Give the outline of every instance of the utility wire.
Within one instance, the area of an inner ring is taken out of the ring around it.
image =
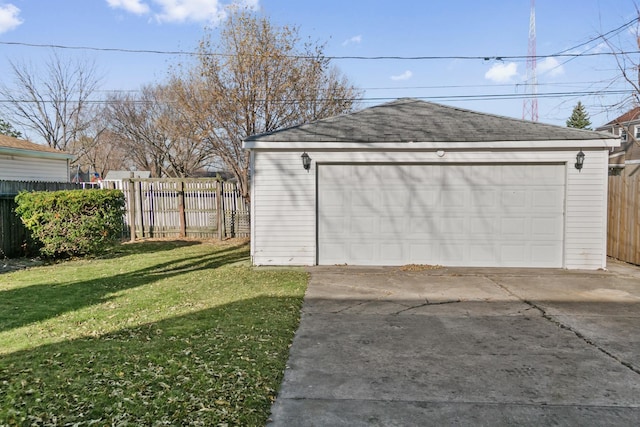
[[[23,42],[0,41],[0,45],[20,46],[31,47],[76,50],[83,50],[107,52],[172,55],[201,56],[208,56],[231,57],[236,55],[211,52],[202,53],[187,51],[172,51],[118,48],[106,48],[86,46],[77,46],[27,43]],[[520,60],[525,60],[530,57],[526,55],[475,56],[464,56],[446,55],[444,56],[323,56],[324,59],[335,60],[401,60],[405,61],[428,60],[481,60],[485,61],[496,60],[500,61],[509,60],[515,61]],[[609,52],[581,53],[561,53],[545,55],[537,55],[531,58],[541,59],[566,57],[571,58],[581,57],[612,56],[623,54],[638,54],[640,51]],[[317,56],[301,55],[288,55],[287,58],[302,59],[317,59]]]
[[[606,40],[608,36],[620,32],[625,29],[636,23],[640,20],[640,17],[637,17],[624,24],[601,35],[596,36],[588,40],[577,45],[556,53],[555,55],[561,55],[566,53],[580,48],[591,43],[600,39]]]
[[[488,94],[466,95],[441,95],[419,96],[411,97],[424,100],[491,100],[520,99],[529,98],[530,95],[522,93],[511,93],[509,94]],[[571,91],[567,92],[549,92],[537,93],[540,98],[558,98],[582,96],[593,95],[625,95],[634,93],[633,89],[610,89],[608,90]],[[318,98],[317,101],[321,102],[329,100],[338,101],[375,102],[380,102],[398,99],[395,97],[365,97],[363,98],[343,98],[339,99],[335,98]],[[133,99],[127,100],[123,102],[135,104],[147,104],[155,101],[149,101]],[[16,102],[34,103],[53,103],[57,100],[41,100],[37,101],[27,100],[21,100]],[[108,104],[109,100],[87,100],[86,103],[97,104]],[[291,99],[287,100],[273,101],[281,103],[302,103],[306,101]],[[0,103],[12,103],[17,101],[13,100],[0,99]],[[265,100],[254,100],[257,102],[265,102]]]

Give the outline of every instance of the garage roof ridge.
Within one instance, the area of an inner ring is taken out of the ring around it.
[[[584,140],[618,139],[618,137],[609,133],[564,127],[475,111],[420,100],[413,98],[401,98],[396,100],[350,113],[323,119],[267,133],[250,136],[245,139],[245,146],[255,142],[335,142],[347,143],[378,142],[448,142],[471,141],[479,142],[500,141]]]

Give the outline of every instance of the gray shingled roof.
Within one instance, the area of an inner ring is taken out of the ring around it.
[[[249,137],[245,141],[286,142],[477,142],[510,141],[580,140],[609,139],[617,137],[608,133],[582,130],[533,122],[467,110],[408,98],[404,98],[349,114],[330,118],[269,133]]]
[[[4,149],[15,150],[19,150],[27,152],[41,152],[59,155],[62,157],[73,157],[71,154],[43,145],[1,134],[0,135],[0,152]]]

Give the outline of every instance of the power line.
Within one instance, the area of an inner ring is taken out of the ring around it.
[[[555,55],[559,55],[578,49],[595,41],[601,39],[606,40],[608,36],[622,31],[626,29],[632,25],[640,20],[640,17],[637,17],[624,24],[601,35],[596,36],[588,40],[577,45],[559,52]]]
[[[452,101],[477,100],[509,100],[513,99],[518,100],[529,97],[528,94],[509,93],[511,94],[488,94],[466,95],[441,95],[415,96],[416,99],[429,100]],[[571,91],[565,92],[547,92],[537,93],[540,98],[558,98],[582,96],[611,95],[628,95],[634,93],[634,89],[611,89],[606,90]],[[330,100],[365,102],[383,102],[398,99],[395,97],[366,97],[362,98],[337,99],[337,98],[316,99],[320,102]],[[52,103],[57,101],[55,100],[34,101],[28,100],[21,100],[17,101],[4,99],[0,99],[0,103],[11,103],[18,102],[33,103],[37,102]],[[154,101],[135,100],[125,100],[126,103],[141,104],[146,104]],[[308,102],[301,100],[292,99],[288,100],[273,101],[281,103],[297,103]],[[109,100],[87,100],[86,103],[97,104],[108,104]],[[256,102],[267,102],[264,100],[256,100]]]
[[[633,51],[609,52],[579,53],[562,53],[543,55],[537,55],[533,57],[526,55],[477,55],[467,56],[459,55],[392,56],[324,56],[323,58],[331,60],[399,60],[406,61],[429,60],[473,60],[492,61],[490,60],[503,61],[507,60],[516,61],[522,61],[532,58],[538,59],[555,58],[572,58],[639,54],[639,50]],[[148,54],[171,55],[202,56],[208,56],[231,57],[236,55],[213,52],[202,53],[190,51],[179,51],[113,48],[108,48],[85,46],[76,46],[49,44],[40,44],[20,42],[4,41],[0,41],[0,45],[20,46],[42,48],[76,50],[84,50],[106,52],[125,53]],[[306,59],[316,59],[316,56],[302,55],[288,55],[287,58]]]

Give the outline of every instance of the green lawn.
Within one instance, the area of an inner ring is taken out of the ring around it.
[[[241,242],[219,244],[190,241],[146,242],[122,245],[101,259],[77,260],[0,275],[0,425],[192,425],[213,426],[237,425],[264,426],[281,380],[291,340],[298,323],[307,274],[301,270],[258,269],[248,266],[248,244]]]

